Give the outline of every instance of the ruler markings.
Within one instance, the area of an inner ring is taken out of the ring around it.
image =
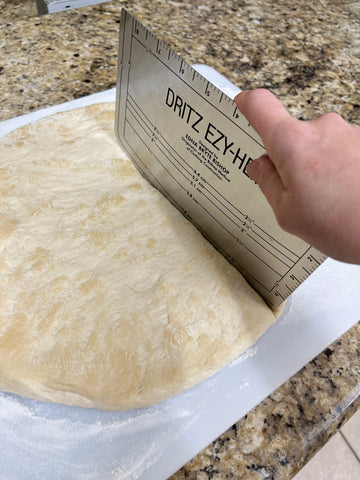
[[[241,270],[247,274],[247,276],[251,276],[260,285],[269,292],[272,291],[257,279],[249,272],[235,260],[233,256],[226,251],[222,246],[221,249],[225,254],[225,255],[233,264],[236,263],[237,267],[241,267]],[[233,235],[230,231],[228,231],[224,225],[205,208],[205,206],[200,203],[197,204],[210,216],[213,220],[226,230],[229,235],[235,240],[237,240],[237,237]],[[255,254],[249,250],[247,246],[243,244],[244,247],[260,261],[265,265],[269,267],[275,273],[280,277],[280,275],[270,266],[264,262]],[[213,241],[212,237],[206,232],[206,236],[210,238],[212,242],[217,243]]]
[[[143,129],[144,133],[151,137],[151,134],[146,131],[141,120],[143,116],[137,116],[135,117],[133,113],[129,110],[130,112],[134,117],[134,118],[142,129]],[[217,204],[210,200],[209,200],[212,204],[224,214],[236,227],[241,228],[236,222],[223,212]],[[221,223],[217,221],[227,232],[231,234],[231,235],[234,239],[238,240],[238,238],[233,234]],[[147,145],[143,138],[139,136],[138,132],[133,125],[132,126],[129,120],[128,121],[132,128],[142,140],[145,145]],[[180,184],[174,176],[170,174],[168,168],[164,167],[165,169],[172,177],[178,184]],[[154,155],[154,159],[159,162],[162,166],[164,166],[162,162],[155,156]],[[171,162],[178,171],[183,175],[181,171]],[[161,149],[160,149],[157,144],[157,149],[158,147],[161,152]],[[185,177],[189,182],[191,181]],[[207,213],[209,213],[207,209]],[[182,188],[185,190],[187,189]],[[211,215],[214,218],[213,216]]]
[[[257,254],[243,241],[241,241],[239,237],[231,233],[231,236],[238,242],[244,246],[246,246],[248,251],[280,277],[281,273],[267,263],[262,257]],[[214,202],[208,197],[203,193],[202,194],[205,198],[227,218],[239,228],[241,229],[238,224],[231,219],[225,212],[221,210],[217,203]],[[217,220],[217,224],[218,222],[229,234],[229,231],[222,223]],[[260,244],[255,240],[247,233],[246,233],[255,243]],[[267,251],[280,261],[282,261],[268,250]],[[266,248],[260,245],[264,249],[266,250]],[[285,264],[286,268],[289,266]],[[207,213],[209,211],[206,209]]]
[[[228,215],[219,207],[219,203],[222,205],[220,202],[215,202],[213,201],[207,196],[203,193],[200,193],[216,208],[227,218],[238,228],[240,229],[241,227]],[[239,240],[239,238],[234,234],[231,235],[237,240]],[[226,230],[228,231],[227,228]]]
[[[287,297],[285,297],[282,295],[277,291],[276,290],[275,295],[280,297],[282,300],[283,301],[285,301]]]
[[[167,148],[168,145],[166,141],[161,141],[160,139],[156,142],[154,142],[154,147],[156,147],[173,166],[177,170],[180,175],[182,175],[187,182],[191,181],[179,167],[182,167],[188,175],[192,176],[191,172],[187,171],[183,164],[177,160]],[[146,135],[152,140],[152,131],[148,132],[145,130],[143,124],[141,120],[141,116],[135,115],[133,111],[129,109],[129,112],[133,115],[134,119],[143,130]],[[163,167],[163,163],[154,155],[155,160],[159,162]],[[162,150],[165,149],[166,153]],[[173,157],[174,161],[171,160]],[[162,148],[160,148],[160,144]]]
[[[264,235],[259,235],[264,239],[265,239],[265,235],[270,238],[271,238],[272,242],[277,245],[284,248],[288,252],[293,255],[296,259],[295,262],[298,258],[300,257],[286,247],[280,242],[266,232],[261,228],[254,222],[254,226],[260,230]],[[239,209],[227,198],[218,191],[210,182],[206,181],[207,185],[209,185],[216,192],[218,196],[220,196],[235,210],[241,215],[244,217],[247,217],[247,215]],[[273,248],[280,252],[279,248],[274,245],[273,244]],[[286,256],[288,255],[282,254],[291,261],[295,261],[294,260],[290,259],[291,258]],[[266,240],[269,245],[270,241]]]
[[[233,212],[225,204],[221,202],[220,198],[227,200],[227,199],[220,194],[210,183],[211,182],[205,181],[204,184],[203,188],[210,193],[213,197],[217,199],[220,204],[224,206],[224,208],[228,211],[237,219],[242,223],[243,223],[243,219],[242,219]],[[216,195],[210,191],[207,187],[208,186],[210,187],[218,194]],[[245,214],[241,213],[243,212],[238,212],[244,217],[245,219]],[[230,201],[227,202],[231,204],[229,205],[232,205]]]
[[[167,196],[171,198],[173,202],[175,202],[178,206],[179,207],[180,205],[175,200],[172,195],[170,195],[160,182],[151,174],[151,177],[156,179],[156,183],[161,186],[161,189],[167,193]],[[127,122],[144,145],[147,150],[148,147],[146,143],[145,143],[143,138],[139,135],[137,130],[130,124],[125,115],[125,120],[127,120]],[[232,237],[236,239],[236,237],[229,232],[217,219],[200,204],[200,206],[206,210],[208,214],[227,231]],[[168,173],[176,182],[181,188],[185,190],[183,186],[170,174],[166,168],[165,169]],[[131,104],[130,103],[129,101],[128,98],[132,96],[127,92],[127,104]],[[128,77],[128,83],[129,85],[130,70],[129,68]],[[124,139],[126,139],[125,130],[125,125],[124,128]],[[145,168],[146,172],[150,172],[148,168]],[[132,42],[131,45],[130,51],[132,51]],[[225,252],[227,256],[231,256],[226,252]],[[133,148],[130,149],[135,153]],[[183,211],[182,207],[179,208]],[[138,155],[136,157],[140,158]],[[128,145],[130,144],[127,141]],[[135,100],[134,103],[136,103]],[[126,116],[126,111],[125,114]]]
[[[220,196],[227,202],[240,214],[245,217],[246,214],[243,212],[238,208],[229,200],[216,189],[210,182],[206,181],[206,182],[216,193],[216,194]]]
[[[241,226],[235,222],[218,207],[215,203],[211,202],[216,207],[240,229],[240,231],[246,235],[253,241],[269,253],[275,258],[288,268],[292,267],[288,265],[284,259],[282,259],[263,244],[253,238],[247,230],[242,220],[238,217],[230,210],[209,190],[205,187],[200,187],[207,191],[211,195],[229,212],[237,218],[241,222]],[[252,230],[250,225],[250,230],[255,234],[259,236],[264,242],[268,243],[266,239],[265,239],[256,232]],[[278,253],[283,254],[270,244],[268,245],[275,249]],[[288,260],[291,261],[288,257],[284,257]],[[252,251],[250,248],[249,250],[251,253]]]
[[[186,190],[183,186],[178,180],[168,169],[160,160],[157,156],[153,155],[155,160],[162,165],[162,166],[168,173],[176,182],[179,186],[180,184],[184,190]],[[181,175],[185,178],[185,180],[189,181],[189,180],[185,174],[181,171],[178,165],[175,164],[169,158],[164,155],[168,160],[174,167],[178,172]],[[146,132],[142,124],[140,120],[139,122],[139,117],[136,116],[135,117],[133,113],[134,119],[140,127],[144,130],[145,134],[147,133]],[[138,134],[137,130],[135,128],[128,119],[127,121],[131,126],[133,130],[137,132],[137,135],[141,138]],[[156,146],[160,151],[160,152],[164,154],[164,153],[159,146],[160,145],[154,145],[154,147]],[[147,136],[151,137],[151,134]],[[146,146],[149,148],[151,147]],[[130,113],[132,113],[131,110]]]
[[[264,265],[266,266],[274,273],[280,278],[281,278],[281,273],[277,271],[274,267],[270,265],[261,257],[254,252],[255,251],[250,250],[246,243],[245,245],[244,243],[244,247],[255,257]],[[271,292],[269,291],[271,291],[267,286],[267,291]]]
[[[270,250],[263,245],[250,235],[250,233],[247,233],[248,236],[264,250],[266,251],[288,268],[292,268],[288,265],[278,257]],[[280,277],[281,275],[281,273],[274,269],[272,270],[279,274]],[[265,264],[265,261],[264,262]]]
[[[270,291],[260,280],[254,277],[250,271],[249,271],[242,265],[218,243],[216,239],[215,239],[209,234],[199,225],[195,222],[193,222],[201,233],[202,233],[204,237],[208,239],[213,246],[229,261],[237,270],[241,271],[246,278],[250,279],[255,282],[265,290]],[[272,305],[272,304],[269,300],[269,304]],[[246,246],[243,247],[246,249]]]
[[[186,190],[182,184],[175,178],[161,162],[155,157],[154,157],[163,167],[167,172],[169,175],[178,185],[181,188],[186,191]],[[147,151],[149,148],[145,142],[144,143],[143,137],[141,137],[135,127],[128,121],[128,125],[131,127],[134,132],[138,137],[144,144],[146,148]],[[148,168],[146,168],[146,171],[148,171]],[[159,181],[158,183],[160,183]]]
[[[259,146],[265,150],[263,144],[256,139],[251,134],[232,119],[227,116],[223,111],[218,108],[207,98],[202,96],[190,83],[185,80],[183,76],[178,74],[165,63],[162,59],[157,56],[152,52],[153,57],[159,61],[179,79],[189,87],[193,92],[210,105],[227,120],[234,124],[238,128],[246,135]],[[133,36],[144,48],[146,51],[146,47],[143,42],[141,42],[139,38],[135,36]],[[174,52],[174,57],[184,63],[184,61]],[[202,75],[197,72],[197,74],[202,81],[207,81]],[[220,93],[220,90],[215,86],[211,83],[211,88],[214,89]],[[230,103],[234,103],[232,99],[228,97]],[[194,69],[191,66],[188,67],[192,70]]]
[[[267,236],[269,237],[275,242],[296,258],[295,261],[296,261],[305,253],[303,253],[299,255],[293,251],[291,250],[284,244],[279,241],[267,232],[261,227],[257,224],[255,222],[256,227],[260,230]]]
[[[161,136],[161,140],[166,143],[167,146],[170,151],[171,149],[171,154],[176,161],[186,170],[189,175],[193,175],[194,170],[192,166],[184,159],[183,159],[173,147],[165,138],[161,133],[160,131],[159,134],[159,139]],[[147,120],[152,126],[152,128],[155,128],[155,125],[146,117],[145,113],[143,113],[141,109],[134,100],[132,100],[137,107],[142,113]],[[185,168],[184,163],[188,168],[192,171],[189,171]],[[175,157],[177,156],[180,158],[181,162],[177,159]]]
[[[186,171],[184,164],[193,172],[188,171],[189,175],[192,175],[194,171],[193,167],[184,159],[178,153],[159,131],[159,133],[161,136],[162,141],[166,142],[168,146],[168,147],[172,152],[173,157],[177,156],[180,158],[181,162],[177,160]],[[155,126],[150,120],[145,113],[133,98],[130,93],[129,96],[130,97],[132,102],[141,113],[142,116],[146,119],[154,130]]]
[[[160,149],[164,155],[173,165],[179,172],[181,174],[182,174],[187,181],[190,182],[193,174],[186,169],[183,164],[184,162],[179,162],[179,160],[175,157],[174,156],[170,150],[169,152],[169,144],[165,141],[159,141],[159,142],[163,147],[166,151],[168,155],[165,155],[165,152]],[[180,170],[179,166],[185,170],[188,175],[190,175],[190,179]],[[170,160],[172,158],[174,161]]]
[[[282,252],[276,247],[269,242],[266,238],[258,233],[252,225],[251,226],[251,231],[260,238],[264,242],[285,258],[287,260],[293,264],[293,260]],[[285,261],[278,259],[281,261],[290,268],[291,268]]]
[[[264,236],[260,234],[254,229],[252,224],[250,223],[250,227],[254,234],[258,236],[268,245],[281,255],[282,255],[288,260],[293,263],[293,260],[282,252],[275,246],[267,240],[268,239]],[[212,186],[209,182],[206,182],[206,185],[208,185],[214,189],[217,193],[220,197],[221,197],[226,201],[246,219],[247,215],[242,212],[235,207],[230,201],[219,192],[218,192],[216,188]],[[287,265],[286,261],[282,260],[278,257],[272,253],[272,254],[288,267],[291,268]],[[241,221],[242,221],[238,216],[233,213],[233,215]],[[246,221],[245,219],[245,223],[247,223]],[[256,224],[253,225],[256,226]]]
[[[238,240],[236,236],[222,224],[223,223],[217,218],[210,212],[206,208],[203,204],[199,203],[197,203],[209,216],[213,218],[213,220],[227,232],[235,241]],[[228,252],[227,254],[229,255]]]
[[[130,36],[130,40],[129,59],[128,64],[130,64],[132,56],[133,46],[133,40],[134,36],[133,34]],[[128,99],[129,92],[128,91],[128,87],[126,91],[125,111],[125,120],[126,122],[126,117],[127,111],[126,107]],[[131,68],[128,68],[127,83],[127,87],[129,84]],[[137,19],[133,19],[132,26],[132,31],[133,33],[134,26],[134,20],[137,21],[135,20]],[[123,129],[124,139],[125,137],[125,121],[124,123],[124,131]],[[124,27],[124,40],[125,40],[125,36],[126,30]],[[125,45],[125,41],[124,42]]]
[[[204,186],[198,188],[204,188],[213,196],[217,203],[210,200],[207,196],[203,194],[214,206],[240,230],[240,232],[244,232],[248,237],[267,252],[288,268],[291,268],[291,265],[289,265],[282,259],[268,248],[252,237],[249,233],[244,231],[243,226],[240,225],[229,216],[224,210],[220,208],[218,204],[222,205],[226,211],[233,215],[236,219],[242,222],[242,220],[238,217],[220,200],[220,196],[226,200],[229,204],[233,206],[228,200],[224,197],[213,187],[214,190],[218,193],[217,197],[213,194]],[[143,128],[145,134],[152,138],[153,125],[149,119],[147,119],[146,115],[141,110],[141,115],[137,116],[137,120],[141,128]],[[158,148],[188,182],[191,182],[191,179],[187,178],[171,160],[159,146],[160,145],[156,145]],[[147,132],[144,127],[143,124],[145,117],[151,126],[146,128],[150,130]],[[166,150],[166,145],[169,145],[166,139],[162,139],[155,143],[163,143],[163,146]],[[270,243],[260,235],[256,232],[253,232],[256,234],[265,242]],[[156,157],[154,158],[163,166],[165,165]],[[270,266],[260,257],[258,256],[256,257],[261,259],[265,265]],[[282,274],[273,268],[272,269],[273,271],[280,275]],[[253,253],[252,249],[248,245],[248,251]],[[175,159],[174,159],[178,164],[183,165]],[[209,182],[206,182],[207,185],[212,186]],[[170,155],[172,154],[169,151],[166,152]],[[275,248],[273,248],[279,253],[281,253]],[[239,239],[235,234],[237,241]],[[189,173],[191,176],[191,172],[186,172]],[[246,216],[242,213],[243,217]],[[129,94],[130,98],[132,96]],[[173,179],[175,177],[172,175]],[[134,106],[131,107],[135,108]]]
[[[315,262],[319,267],[320,264],[317,260],[313,255],[310,255],[311,258],[314,262],[315,260]]]
[[[296,262],[294,262],[292,269],[294,268],[303,257],[304,256],[305,256],[308,251],[313,247],[309,246],[308,247],[305,251],[303,256],[299,258]],[[289,273],[289,272],[290,271],[286,272],[280,280],[280,281],[284,279]],[[275,284],[273,288],[276,288],[277,287]]]
[[[140,111],[141,115],[134,114],[129,108],[129,112],[133,114],[135,120],[148,136],[152,139],[152,133],[154,125],[152,123],[137,105],[135,101],[134,101],[129,93],[128,96],[135,105],[131,105],[131,102],[128,100],[126,105],[130,105],[136,110],[136,106]],[[168,154],[173,158],[176,163],[172,162],[168,156],[164,155],[184,178],[189,181],[185,174],[179,169],[179,164],[190,176],[192,173],[186,170],[183,164],[185,162],[179,162],[168,150]],[[164,154],[164,153],[159,146],[158,143],[162,143],[162,145],[166,150],[166,145],[171,146],[161,135],[158,142],[154,142],[159,150]],[[154,155],[155,160],[157,160],[174,180],[185,190],[183,186],[179,182],[168,170],[162,162]],[[145,130],[144,123],[146,126],[145,118],[151,126],[150,129],[147,125],[147,127],[150,131],[150,133]],[[143,140],[142,138],[143,143],[145,143]],[[134,127],[132,127],[135,131]]]
[[[261,240],[261,242],[260,242],[249,233],[251,232],[247,232],[247,235],[263,249],[273,256],[275,258],[285,266],[289,269],[290,268],[291,268],[293,264],[291,263],[290,265],[282,258],[281,258],[269,248],[273,248],[271,244],[266,245],[266,240],[265,240],[256,232],[252,230],[250,230],[253,234],[258,236]],[[282,253],[275,249],[277,253]],[[288,260],[291,262],[289,258]]]
[[[129,112],[135,119],[138,123],[140,127],[149,138],[151,138],[152,129],[149,126],[143,119],[143,118],[136,114],[136,113],[133,109],[130,102],[128,100],[127,105],[127,112]]]

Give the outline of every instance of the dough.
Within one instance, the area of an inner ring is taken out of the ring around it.
[[[57,114],[19,129],[0,139],[0,389],[27,397],[79,406],[115,410],[148,406],[181,392],[208,377],[246,350],[275,321],[276,316],[241,276],[163,196],[144,180],[126,157],[114,138],[114,103],[105,103]]]

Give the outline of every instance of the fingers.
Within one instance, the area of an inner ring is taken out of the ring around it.
[[[263,89],[258,89],[251,91],[244,91],[238,94],[235,98],[235,102],[238,108],[262,139],[265,147],[267,151],[271,150],[271,141],[275,134],[279,134],[278,128],[281,123],[292,118],[285,108],[275,96],[270,91]]]
[[[242,92],[235,97],[235,101],[238,108],[261,137],[267,153],[250,163],[246,172],[259,186],[273,210],[277,218],[282,218],[284,210],[286,210],[286,185],[288,177],[287,170],[290,156],[289,151],[289,138],[296,125],[297,128],[297,121],[287,111],[280,102],[270,91],[263,89],[258,89],[253,91],[246,91]],[[292,147],[292,142],[290,139],[290,151]]]
[[[265,154],[259,158],[252,161],[248,166],[246,172],[259,186],[271,206],[275,212],[275,215],[281,208],[282,198],[285,191],[283,184],[277,170],[267,154]]]

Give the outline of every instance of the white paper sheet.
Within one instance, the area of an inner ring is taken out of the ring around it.
[[[212,377],[186,392],[153,407],[117,413],[71,407],[26,399],[0,392],[0,476],[2,480],[50,479],[55,480],[165,480],[313,358],[360,319],[360,267],[341,263],[328,259],[290,298],[281,317],[259,340],[251,349]],[[0,126],[0,135],[49,114],[98,102],[116,100],[114,89],[3,122]]]

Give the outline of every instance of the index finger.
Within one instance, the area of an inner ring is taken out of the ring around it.
[[[282,122],[293,118],[291,116],[275,95],[272,94],[269,90],[263,89],[256,89],[251,91],[244,91],[238,94],[234,99],[237,106],[240,111],[245,117],[261,138],[267,151],[271,151],[271,141],[274,137],[274,134],[278,133],[278,127]]]

